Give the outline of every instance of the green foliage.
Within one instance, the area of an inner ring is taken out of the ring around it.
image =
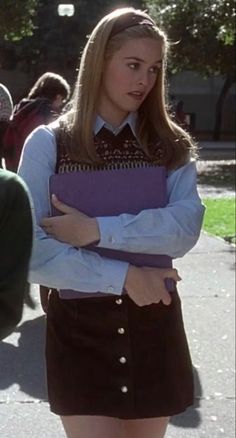
[[[127,1],[107,0],[75,0],[71,2],[75,7],[75,14],[71,17],[59,17],[57,10],[58,4],[64,2],[57,0],[0,0],[0,3],[4,2],[7,4],[6,11],[12,6],[12,12],[9,17],[7,12],[0,12],[0,27],[3,20],[4,22],[4,32],[8,40],[14,41],[14,45],[7,42],[0,44],[0,64],[7,68],[13,68],[20,64],[22,70],[37,76],[42,72],[51,70],[63,74],[69,70],[71,73],[71,81],[74,82],[76,73],[75,70],[78,65],[78,59],[83,47],[86,42],[86,37],[92,30],[101,17],[117,7],[128,6],[126,5],[142,8],[142,1],[138,0]],[[38,8],[35,13],[36,3]],[[9,24],[12,20],[12,26]],[[1,48],[3,54],[1,57]]]
[[[18,0],[1,0],[0,17],[0,39],[3,39],[7,41],[16,41],[28,36],[32,35],[34,27],[33,22],[33,18],[35,14],[38,1],[36,0],[26,0],[22,1]]]
[[[203,75],[220,74],[227,74],[235,68],[233,64],[234,60],[235,42],[235,22],[236,12],[234,0],[147,0],[145,3],[151,15],[155,17],[160,26],[166,30],[171,42],[179,42],[172,46],[171,57],[171,66],[172,72],[177,72],[183,70],[194,70]]]
[[[225,238],[229,241],[229,237],[235,236],[235,199],[228,198],[208,199],[208,198],[203,201],[206,206],[206,211],[203,226],[204,230],[212,234]]]

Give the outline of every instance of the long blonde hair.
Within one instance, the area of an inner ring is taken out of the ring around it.
[[[74,94],[72,111],[65,116],[67,128],[70,134],[70,141],[68,145],[68,151],[71,157],[77,161],[92,163],[96,163],[100,161],[95,149],[93,130],[102,78],[104,63],[128,40],[140,38],[154,38],[162,43],[163,53],[163,62],[158,74],[155,85],[141,106],[138,112],[137,135],[144,150],[149,156],[154,158],[155,152],[150,147],[151,136],[157,139],[163,150],[163,164],[171,168],[177,167],[187,161],[194,150],[194,145],[190,136],[171,119],[166,108],[165,77],[168,43],[166,35],[155,24],[149,25],[137,24],[126,28],[112,36],[112,30],[117,23],[129,14],[137,14],[145,19],[152,20],[145,12],[131,8],[120,8],[105,16],[96,26],[90,36],[82,54],[78,76]]]

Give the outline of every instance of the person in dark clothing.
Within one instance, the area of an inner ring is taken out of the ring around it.
[[[186,114],[184,110],[184,104],[183,100],[179,100],[176,106],[176,119],[177,123],[179,123],[182,127],[186,128]]]
[[[42,124],[48,124],[58,117],[61,111],[63,106],[68,99],[70,94],[70,86],[63,77],[55,73],[47,72],[38,79],[29,92],[26,98],[24,98],[14,107],[9,125],[4,136],[3,144],[5,163],[7,169],[16,172],[25,140],[30,133],[38,126]]]
[[[0,168],[2,168],[2,159],[3,141],[3,137],[4,135],[9,122],[10,117],[13,109],[13,104],[11,95],[7,87],[1,83],[0,84]]]
[[[33,229],[30,203],[26,186],[20,177],[11,172],[0,169],[0,264],[0,339],[4,338],[10,334],[21,319],[25,294],[28,283],[27,284],[28,267],[31,253]]]

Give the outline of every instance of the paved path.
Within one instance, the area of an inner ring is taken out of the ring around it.
[[[234,308],[234,260],[233,247],[221,240],[203,233],[196,247],[184,258],[176,261],[177,266],[183,279],[179,288],[183,303],[184,318],[192,355],[196,384],[195,405],[185,413],[172,418],[166,438],[235,438],[234,419],[235,382],[234,357],[234,329],[235,325]],[[23,320],[15,332],[0,344],[0,438],[63,438],[64,434],[60,421],[57,417],[49,412],[45,384],[44,355],[44,336],[45,320],[39,307],[37,287],[33,287],[32,294],[37,303],[36,311],[25,308]]]

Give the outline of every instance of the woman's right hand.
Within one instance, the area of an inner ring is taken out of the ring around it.
[[[166,288],[164,280],[168,278],[172,279],[177,282],[181,280],[181,278],[178,274],[177,270],[172,268],[158,268],[140,267],[136,267],[131,265],[128,270],[126,281],[124,287],[127,293],[132,300],[139,306],[143,306],[148,305],[162,301],[164,305],[170,305],[171,301],[171,295]]]

